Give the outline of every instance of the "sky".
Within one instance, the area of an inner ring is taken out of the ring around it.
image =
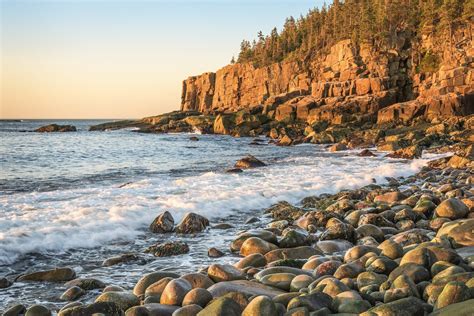
[[[210,0],[165,1],[65,0],[46,1],[38,0],[0,0],[0,119],[77,118],[137,118],[154,115],[179,109],[181,95],[182,81],[187,77],[218,69],[228,64],[233,55],[237,56],[241,40],[254,39],[260,29],[267,35],[273,27],[281,28],[286,17],[303,15],[311,8],[323,5],[321,0],[256,0],[252,1]]]

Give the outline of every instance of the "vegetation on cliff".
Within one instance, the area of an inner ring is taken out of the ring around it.
[[[390,46],[397,38],[398,32],[410,32],[414,40],[426,30],[436,33],[452,32],[457,26],[462,25],[474,18],[474,2],[469,0],[348,0],[344,1],[334,0],[332,5],[311,9],[305,16],[301,15],[298,19],[291,17],[287,18],[280,33],[275,27],[268,36],[258,31],[257,39],[252,41],[243,40],[237,62],[241,63],[250,62],[259,67],[289,59],[303,60],[310,57],[316,53],[324,51],[339,41],[345,39],[351,39],[355,44],[369,42],[376,46]]]

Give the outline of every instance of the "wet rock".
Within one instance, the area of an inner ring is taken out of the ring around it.
[[[228,173],[242,173],[243,171],[242,169],[238,168],[229,168],[231,169],[226,169],[225,172]]]
[[[154,233],[168,233],[173,231],[174,225],[174,219],[171,214],[167,211],[166,211],[162,213],[157,217],[156,217],[152,224],[150,226],[150,230]]]
[[[218,258],[224,256],[225,254],[221,251],[213,247],[214,248],[209,248],[208,251],[208,256],[212,258]]]
[[[456,248],[474,246],[474,236],[472,233],[474,230],[474,217],[469,219],[461,220],[452,221],[454,222],[445,223],[437,233],[436,237],[447,237]]]
[[[128,254],[122,254],[122,255],[109,258],[103,261],[102,266],[106,267],[115,265],[129,262],[136,261],[140,260],[140,257],[136,254],[130,253],[126,253]]]
[[[245,279],[245,274],[240,270],[231,265],[223,264],[214,264],[208,267],[208,276],[215,282],[231,281],[236,280],[240,280]]]
[[[214,283],[207,275],[199,273],[189,273],[182,276],[180,277],[183,279],[187,280],[191,285],[193,289],[196,288],[202,288],[206,289],[213,285]]]
[[[446,284],[443,289],[436,302],[435,308],[440,309],[449,305],[469,300],[471,296],[469,288],[462,282],[453,281]]]
[[[96,314],[101,314],[109,316],[122,316],[123,312],[121,308],[116,303],[110,302],[98,302],[83,306],[77,306],[69,308],[62,310],[58,313],[58,316],[88,316]]]
[[[400,275],[392,282],[391,289],[399,289],[404,288],[408,289],[409,293],[409,296],[420,297],[416,286],[412,279],[409,276],[405,275]]]
[[[241,255],[245,256],[257,253],[264,255],[269,252],[278,248],[277,246],[264,240],[257,237],[250,237],[244,241],[240,249]]]
[[[169,241],[171,242],[160,243],[149,247],[144,251],[147,253],[152,253],[154,256],[159,257],[163,257],[174,256],[184,254],[189,252],[189,247],[186,242],[174,241]]]
[[[330,277],[324,279],[318,283],[315,289],[312,284],[310,287],[310,294],[313,290],[317,291],[320,291],[332,297],[334,297],[340,293],[351,290],[347,287],[347,286],[339,280],[335,278]]]
[[[210,315],[217,316],[240,316],[242,312],[241,306],[231,299],[226,297],[221,297],[216,299],[206,306],[202,311],[197,314],[199,316],[206,316]]]
[[[435,215],[439,217],[443,217],[448,218],[454,220],[464,218],[469,212],[468,208],[461,200],[454,198],[449,199],[445,200],[438,205],[435,210]]]
[[[346,145],[341,143],[336,143],[338,144],[335,144],[329,147],[328,150],[331,152],[343,151],[348,149]]]
[[[173,312],[172,316],[195,316],[203,309],[201,306],[197,305],[189,305],[182,307]]]
[[[197,233],[203,231],[208,225],[209,227],[209,220],[206,218],[200,215],[193,213],[186,213],[184,217],[181,222],[180,222],[176,228],[176,232],[178,233],[185,234],[190,234]]]
[[[186,294],[192,290],[192,287],[190,283],[184,279],[174,279],[169,282],[164,289],[160,299],[160,304],[169,305],[181,305]]]
[[[359,221],[357,227],[362,226],[367,224],[371,224],[380,227],[395,227],[395,225],[380,214],[376,214],[370,213],[372,214],[364,214],[360,216]]]
[[[369,149],[365,149],[363,150],[357,154],[358,156],[365,157],[372,157],[376,156],[376,155],[372,153]]]
[[[127,292],[105,292],[96,298],[95,302],[103,302],[114,303],[121,309],[125,311],[126,310],[134,306],[140,305],[140,301],[137,296],[131,293]]]
[[[77,286],[83,289],[83,290],[87,290],[102,289],[106,287],[105,283],[97,279],[91,278],[78,278],[65,283],[65,286],[69,288],[70,287]]]
[[[110,286],[106,286],[103,290],[103,292],[107,292],[111,291],[116,292],[125,291],[125,289],[119,286],[113,285],[108,285]]]
[[[56,269],[35,272],[23,275],[22,275],[16,280],[21,281],[39,281],[58,282],[69,281],[75,278],[76,274],[74,270],[70,268],[54,268]]]
[[[215,225],[211,228],[216,229],[220,229],[224,230],[229,229],[235,227],[231,225],[226,223],[220,223]]]
[[[255,217],[252,217],[248,218],[245,222],[245,224],[249,224],[254,223],[260,221],[259,218]]]
[[[267,263],[265,258],[264,255],[263,255],[259,253],[255,253],[247,256],[243,258],[238,262],[234,266],[239,269],[244,269],[248,267],[256,267],[256,268],[265,266]]]
[[[262,167],[267,165],[255,157],[251,155],[248,156],[243,158],[237,161],[235,165],[235,168],[246,169],[251,168]]]
[[[27,310],[25,314],[25,316],[51,316],[52,314],[50,310],[48,308],[43,305],[37,304],[30,306]]]
[[[453,263],[458,263],[462,260],[457,253],[450,249],[446,249],[438,247],[432,246],[427,247],[418,247],[414,249],[407,252],[402,258],[400,262],[400,266],[406,263],[413,263],[421,265],[429,268],[436,262],[441,260],[446,261]]]
[[[85,294],[85,291],[81,288],[77,286],[73,286],[69,288],[60,296],[60,298],[61,300],[66,301],[72,301],[77,299]]]
[[[257,296],[252,300],[242,312],[242,316],[260,316],[275,315],[276,313],[276,309],[275,304],[269,297],[265,296]]]
[[[5,316],[15,316],[22,315],[26,312],[26,308],[24,305],[20,304],[16,304],[6,309],[2,315]]]
[[[259,283],[250,281],[242,280],[236,280],[238,281],[221,282],[212,286],[207,290],[215,297],[219,297],[231,292],[237,292],[245,294],[250,296],[255,295],[264,295],[272,298],[280,294],[286,293],[284,291]]]
[[[6,288],[11,286],[12,284],[13,283],[8,280],[9,279],[4,278],[0,278],[0,289]]]
[[[71,125],[65,125],[51,124],[49,125],[43,126],[35,130],[35,132],[43,133],[56,132],[73,132],[77,131],[76,127]]]
[[[406,159],[410,159],[421,158],[422,154],[422,148],[418,145],[414,145],[412,146],[411,146],[399,149],[387,155],[386,156],[386,157],[395,158]]]
[[[143,295],[144,294],[146,289],[152,284],[166,277],[177,278],[179,277],[179,275],[175,273],[158,271],[160,272],[155,272],[147,274],[146,274],[138,281],[133,290],[133,294],[137,296]]]
[[[291,282],[296,276],[295,274],[289,273],[274,273],[276,274],[272,274],[266,275],[259,280],[262,284],[268,285],[274,287],[287,291],[289,291]]]
[[[189,139],[189,140],[194,141],[199,141],[199,138],[195,136],[191,136]]]
[[[182,302],[182,306],[189,305],[194,305],[192,304],[198,305],[202,307],[204,307],[211,301],[213,297],[211,293],[207,290],[202,288],[195,288],[188,292],[185,296]]]

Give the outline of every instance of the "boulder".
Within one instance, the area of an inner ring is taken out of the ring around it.
[[[444,224],[438,231],[436,237],[447,237],[456,248],[474,246],[474,237],[473,233],[474,229],[474,217],[469,219],[452,221]]]
[[[105,292],[97,297],[95,300],[96,303],[100,302],[115,303],[118,307],[124,311],[134,306],[140,305],[140,301],[138,297],[132,293],[126,292],[115,292],[109,291],[111,292]]]
[[[178,274],[170,272],[166,272],[158,271],[159,272],[154,272],[146,274],[138,281],[133,290],[133,294],[137,296],[143,295],[148,287],[149,286],[154,283],[166,277],[174,278],[178,278],[179,276]]]
[[[439,217],[443,217],[448,218],[453,220],[460,219],[464,218],[469,212],[468,207],[460,200],[456,198],[451,198],[446,200],[445,200],[438,205],[435,210],[435,215]]]
[[[70,268],[54,268],[56,269],[35,272],[27,274],[22,275],[16,280],[21,281],[39,281],[58,282],[69,281],[75,278],[76,274],[74,270]]]
[[[250,296],[255,295],[264,295],[272,298],[280,294],[286,293],[284,291],[256,282],[249,281],[243,280],[235,280],[237,281],[220,282],[207,289],[214,297],[219,297],[231,292],[236,292],[243,293]]]
[[[174,220],[171,214],[167,211],[166,211],[162,213],[157,217],[156,217],[152,224],[150,226],[150,230],[154,233],[165,233],[172,232],[174,227]]]
[[[276,313],[276,309],[275,304],[269,297],[261,295],[256,297],[247,305],[243,311],[242,316],[260,316],[275,315]]]
[[[232,299],[225,297],[221,297],[216,299],[209,304],[201,311],[196,315],[201,316],[239,316],[242,314],[242,310],[241,306]]]
[[[168,283],[164,289],[160,299],[160,304],[169,305],[181,305],[186,294],[192,290],[192,286],[187,280],[179,278],[172,280]]]
[[[208,267],[208,276],[215,282],[231,281],[236,280],[240,280],[245,279],[245,273],[231,265],[225,264],[214,264]]]
[[[186,213],[184,217],[181,221],[177,226],[176,228],[176,232],[182,234],[192,234],[197,233],[203,231],[208,225],[209,227],[209,220],[203,216],[200,215],[195,213],[189,212],[191,213]]]

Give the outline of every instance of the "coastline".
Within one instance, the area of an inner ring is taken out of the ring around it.
[[[413,211],[417,204],[409,199],[418,195],[412,191],[411,197],[405,194],[405,199],[396,198],[391,208],[383,203],[373,204],[376,193],[381,193],[387,190],[393,190],[400,186],[400,191],[409,190],[411,185],[418,185],[418,190],[426,191],[426,186],[421,185],[426,178],[438,177],[438,184],[445,182],[455,174],[455,189],[442,193],[443,199],[448,192],[464,189],[464,193],[472,203],[472,190],[466,190],[466,185],[472,184],[472,170],[460,169],[448,172],[451,169],[431,169],[425,166],[420,173],[401,179],[389,179],[389,183],[380,190],[377,184],[351,190],[345,190],[332,195],[322,194],[320,198],[308,197],[303,199],[300,206],[281,203],[262,212],[265,219],[250,219],[246,226],[250,233],[238,236],[230,243],[235,255],[246,254],[245,258],[230,257],[226,256],[224,260],[218,259],[206,270],[198,271],[202,274],[185,273],[187,281],[182,281],[182,277],[168,287],[164,285],[171,281],[169,272],[158,272],[143,276],[141,283],[151,282],[142,280],[151,278],[157,283],[161,277],[165,277],[158,292],[145,298],[145,286],[139,291],[136,286],[132,293],[130,288],[110,287],[101,294],[102,283],[96,280],[81,279],[81,273],[70,275],[67,279],[80,278],[60,288],[69,288],[69,292],[83,293],[79,298],[86,293],[88,298],[85,305],[63,309],[58,315],[81,315],[88,311],[102,312],[108,315],[119,315],[127,310],[127,315],[136,315],[136,313],[147,313],[147,315],[170,315],[183,304],[184,294],[178,291],[192,292],[197,296],[197,300],[202,296],[209,297],[208,293],[194,288],[208,288],[214,299],[205,309],[203,315],[212,314],[211,307],[223,311],[223,315],[238,314],[244,310],[251,309],[258,315],[258,310],[268,308],[278,314],[283,315],[282,303],[286,303],[285,312],[312,312],[323,309],[325,313],[342,310],[357,311],[385,308],[391,308],[390,300],[377,307],[376,301],[385,301],[385,297],[381,297],[381,292],[386,296],[387,292],[398,295],[401,290],[406,297],[393,302],[403,303],[426,313],[433,311],[427,304],[412,297],[422,297],[429,287],[426,281],[434,284],[431,274],[427,280],[414,280],[416,284],[424,282],[423,292],[417,285],[417,293],[404,290],[407,280],[397,282],[397,286],[385,281],[375,287],[372,283],[371,291],[362,290],[358,284],[360,274],[377,279],[381,275],[385,275],[389,280],[395,264],[411,251],[427,247],[436,247],[435,256],[440,252],[444,254],[449,253],[448,260],[465,271],[461,273],[458,268],[449,269],[455,272],[447,279],[454,280],[472,278],[472,256],[470,263],[462,262],[451,244],[444,239],[433,237],[435,231],[425,232],[434,228],[440,229],[441,225],[451,220],[442,221],[432,228],[427,220],[414,217],[419,210]],[[396,259],[381,255],[378,247],[383,239],[388,240],[394,237],[406,246]],[[362,225],[347,217],[349,213],[367,209],[375,205],[375,209],[366,214],[379,214],[396,208],[397,213],[387,216],[393,220],[389,221],[383,216],[370,216]],[[366,265],[368,261],[383,262],[383,266],[393,265],[386,271],[375,270]],[[323,299],[326,305],[307,304],[305,295],[317,301]],[[246,305],[257,293],[273,297],[273,302],[261,297]],[[352,274],[342,277],[339,272],[354,269],[355,261],[360,265]],[[195,232],[199,235],[206,234],[215,229],[216,223],[212,222],[203,232]],[[346,261],[347,253],[357,252],[361,257],[350,261]],[[327,284],[332,288],[337,288],[336,292],[327,293],[318,283]],[[433,294],[429,293],[426,302],[436,302],[439,289]],[[301,283],[306,285],[290,292],[291,283]],[[468,212],[462,216],[472,218],[473,206],[471,202]],[[100,283],[100,287],[92,291],[87,285],[91,283]],[[201,310],[192,303],[190,307],[182,307],[183,310]],[[371,232],[362,238],[358,230],[365,231],[366,228]],[[413,247],[420,242],[431,242],[433,239],[436,243]],[[325,208],[329,215],[320,217],[319,211]],[[231,260],[233,265],[239,258],[238,269],[228,264]],[[239,307],[228,300],[229,298],[237,300]],[[169,298],[171,294],[171,301],[162,301],[163,295]],[[271,277],[263,277],[268,271],[273,272]],[[334,298],[329,302],[325,294],[328,294]],[[318,215],[313,218],[307,214],[312,214],[316,211]],[[252,237],[252,244],[243,241]],[[186,224],[190,227],[195,227],[192,221]],[[249,283],[240,281],[246,279],[254,280]],[[394,219],[398,213],[403,214],[395,221]],[[337,297],[338,293],[343,298],[341,303]],[[275,270],[274,266],[288,267]],[[177,233],[172,232],[164,236],[172,236]],[[362,194],[365,198],[361,199],[361,193],[365,190],[369,191]],[[172,278],[179,278],[178,274],[173,274]],[[336,280],[329,277],[330,275],[337,276]],[[291,220],[295,220],[295,226],[291,225]],[[267,255],[271,250],[273,248],[273,255]],[[346,307],[335,306],[335,302]],[[425,263],[415,262],[422,267]],[[434,196],[438,195],[438,191],[434,190]],[[306,266],[303,272],[298,269]],[[447,194],[456,196],[456,192]],[[277,260],[269,261],[267,257]],[[395,308],[406,308],[404,305]],[[433,218],[434,223],[440,221]],[[364,303],[355,303],[354,299],[358,301]],[[191,288],[185,283],[190,282]],[[265,213],[271,210],[271,215]],[[442,158],[437,161],[448,160]],[[383,231],[383,238],[379,233]],[[278,281],[271,281],[274,277]],[[135,307],[141,303],[145,305]],[[322,307],[315,310],[315,306]],[[366,197],[371,196],[372,201]],[[258,282],[253,278],[257,276]],[[335,248],[339,251],[332,252]],[[264,306],[259,302],[264,301]],[[400,227],[396,226],[401,222]],[[211,247],[215,245],[205,245]]]

